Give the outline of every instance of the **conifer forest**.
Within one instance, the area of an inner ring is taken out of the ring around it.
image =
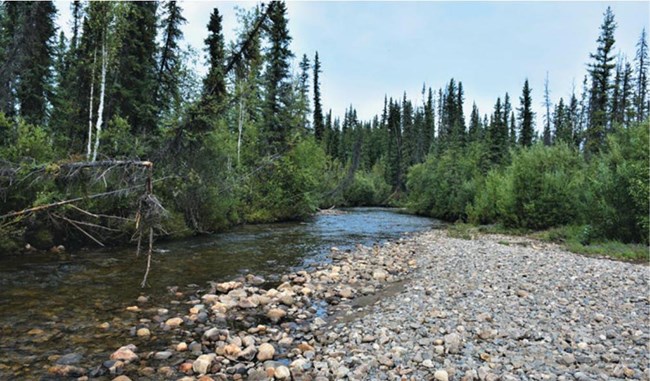
[[[467,116],[463,78],[446,78],[443,88],[422,87],[421,94],[385,94],[382,108],[369,120],[360,120],[353,105],[342,115],[335,115],[321,97],[321,84],[327,80],[327,56],[319,56],[317,45],[308,52],[291,52],[291,26],[284,1],[249,5],[238,13],[237,38],[226,42],[219,8],[211,9],[202,53],[184,49],[182,27],[186,22],[181,1],[113,2],[109,1],[56,3],[71,8],[72,24],[69,34],[57,27],[55,2],[1,2],[0,8],[0,253],[21,251],[27,243],[38,249],[128,244],[147,246],[147,241],[224,231],[234,225],[306,219],[318,210],[348,206],[393,206],[453,223],[486,224],[527,231],[561,228],[584,245],[608,240],[648,244],[650,195],[648,57],[647,31],[640,29],[636,49],[619,56],[616,41],[617,22],[611,8],[604,9],[602,24],[593,26],[593,51],[585,60],[584,78],[570,97],[551,98],[548,89],[532,88],[527,78],[521,78],[521,93],[498,96],[490,110],[479,110],[475,103]],[[190,63],[204,59],[207,74],[198,76]],[[541,127],[532,105],[545,102]]]

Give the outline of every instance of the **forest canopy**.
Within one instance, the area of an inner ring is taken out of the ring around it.
[[[219,231],[236,224],[303,219],[322,207],[368,205],[406,206],[412,212],[447,220],[502,224],[514,228],[541,229],[567,225],[579,226],[584,243],[605,239],[648,243],[650,186],[649,147],[648,47],[645,29],[641,32],[632,61],[616,53],[616,19],[610,8],[606,9],[580,91],[552,101],[547,87],[544,92],[545,113],[543,126],[535,126],[533,89],[523,77],[521,94],[504,94],[496,99],[492,110],[480,110],[474,104],[470,115],[464,115],[466,94],[461,80],[452,77],[441,89],[422,87],[421,103],[403,94],[384,98],[384,106],[371,120],[361,121],[352,105],[341,118],[322,105],[321,78],[326,78],[318,52],[298,55],[290,50],[291,34],[284,1],[261,4],[239,13],[237,38],[225,42],[222,16],[218,8],[212,9],[204,40],[206,75],[199,78],[190,66],[198,54],[183,47],[182,25],[186,23],[181,2],[71,2],[72,26],[69,36],[56,30],[54,2],[0,2],[0,215],[77,198],[81,201],[1,219],[0,252],[16,251],[26,242],[43,250],[59,244],[76,245],[129,241],[138,229],[138,207],[147,175],[139,165],[74,167],[73,162],[153,162],[153,191],[165,210],[154,223],[157,236],[174,236]]]

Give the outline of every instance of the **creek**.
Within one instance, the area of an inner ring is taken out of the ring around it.
[[[178,286],[178,291],[190,294],[207,287],[209,281],[227,281],[250,273],[262,276],[268,281],[278,281],[283,274],[303,269],[328,261],[330,248],[335,246],[342,250],[353,249],[357,244],[370,245],[439,226],[439,222],[428,218],[397,213],[394,209],[376,208],[352,208],[341,214],[319,214],[304,222],[297,222],[241,226],[224,233],[171,242],[156,242],[148,288],[139,288],[145,268],[145,256],[135,257],[134,248],[88,250],[72,253],[55,254],[43,252],[0,256],[0,375],[0,379],[48,379],[47,368],[53,364],[58,356],[74,353],[81,357],[80,366],[92,367],[105,361],[114,350],[133,341],[134,328],[138,322],[137,315],[125,309],[138,304],[135,300],[142,295],[148,297],[145,308],[173,308],[171,286]],[[152,350],[164,348],[169,338],[156,335],[145,344]],[[186,306],[176,305],[179,311],[187,310]],[[99,328],[102,323],[108,323],[109,329]]]

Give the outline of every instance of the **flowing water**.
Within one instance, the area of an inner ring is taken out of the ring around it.
[[[35,253],[0,257],[0,379],[48,379],[47,368],[53,364],[58,356],[73,353],[80,354],[82,359],[79,365],[88,367],[100,364],[118,347],[135,341],[131,334],[141,315],[126,311],[126,307],[135,305],[139,295],[148,296],[147,308],[170,308],[172,297],[168,286],[179,286],[179,290],[189,293],[207,288],[209,281],[224,281],[250,273],[264,276],[268,280],[277,280],[285,273],[310,267],[328,260],[329,249],[334,245],[342,250],[351,249],[358,243],[369,245],[398,237],[407,232],[415,232],[439,226],[435,220],[398,213],[390,209],[374,208],[353,208],[342,214],[317,216],[306,222],[242,226],[225,233],[180,241],[156,243],[148,289],[139,288],[145,267],[145,257],[136,258],[133,248],[121,249],[90,250],[69,254]],[[165,348],[166,338],[154,336],[144,344],[138,343],[140,350]],[[103,323],[109,323],[109,329],[98,328]],[[178,312],[186,311],[187,307],[178,306]]]

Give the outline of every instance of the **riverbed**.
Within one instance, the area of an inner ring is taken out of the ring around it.
[[[95,364],[103,362],[113,350],[122,345],[133,335],[135,314],[126,310],[130,306],[135,306],[138,296],[146,296],[148,306],[169,306],[173,292],[192,292],[207,287],[208,281],[223,281],[251,273],[263,276],[269,281],[278,281],[283,274],[319,265],[329,260],[328,254],[333,245],[343,252],[360,244],[371,245],[400,237],[404,234],[428,230],[439,225],[437,220],[397,213],[392,209],[370,208],[355,208],[340,214],[319,215],[305,222],[243,226],[225,233],[179,241],[157,243],[148,288],[142,289],[139,285],[145,269],[144,257],[136,258],[133,248],[92,250],[64,254],[36,253],[0,257],[0,353],[0,379],[35,379],[47,377],[47,369],[59,355],[78,354],[83,364]],[[147,341],[152,350],[165,342],[166,336],[162,335]]]

